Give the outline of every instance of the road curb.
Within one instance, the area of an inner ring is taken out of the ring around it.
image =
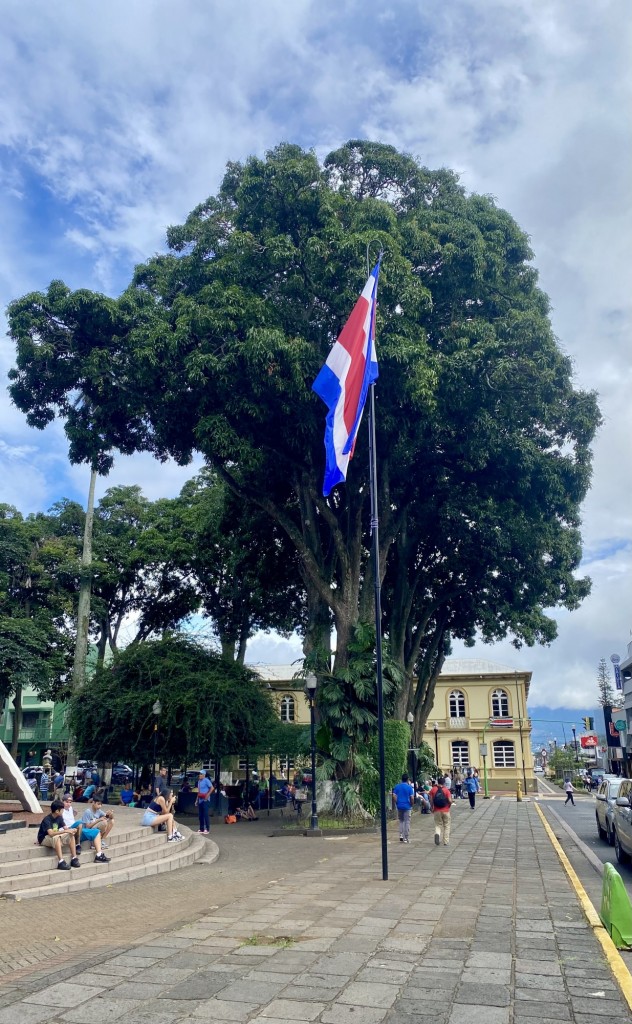
[[[619,952],[612,941],[587,893],[562,848],[544,814],[537,803],[535,806],[540,819],[577,896],[588,922],[601,946],[623,997],[632,1011],[632,976]]]

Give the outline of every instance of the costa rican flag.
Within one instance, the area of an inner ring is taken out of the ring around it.
[[[379,377],[375,345],[375,313],[380,261],[377,262],[350,316],[312,387],[328,407],[324,440],[326,456],[326,464],[322,495],[327,496],[336,485],[346,480],[348,464],[353,452],[369,387]]]

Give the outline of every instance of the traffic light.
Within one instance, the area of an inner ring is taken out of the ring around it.
[[[584,727],[587,732],[590,732],[594,730],[594,718],[586,716],[582,719],[584,724]]]

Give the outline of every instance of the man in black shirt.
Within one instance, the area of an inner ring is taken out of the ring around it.
[[[63,804],[59,801],[53,801],[50,806],[50,813],[43,818],[39,827],[37,839],[38,844],[53,849],[58,859],[58,870],[68,870],[72,867],[80,868],[80,862],[76,854],[75,829],[66,827],[62,817]],[[67,845],[70,847],[71,859],[69,866],[63,858],[62,848]]]

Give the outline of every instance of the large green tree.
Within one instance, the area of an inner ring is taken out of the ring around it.
[[[290,144],[228,168],[219,191],[168,232],[169,252],[139,267],[121,305],[128,311],[128,329],[107,368],[108,401],[102,402],[104,437],[115,446],[124,430],[124,413],[109,430],[105,411],[128,403],[130,430],[124,443],[185,461],[198,449],[240,499],[265,512],[289,538],[297,553],[308,607],[304,646],[309,660],[327,674],[332,623],[337,631],[334,676],[343,680],[357,628],[372,619],[366,441],[361,434],[346,485],[322,498],[324,408],[309,388],[364,284],[366,249],[384,248],[377,321],[380,376],[377,391],[378,465],[381,555],[384,577],[384,633],[392,656],[404,673],[399,711],[414,710],[418,736],[432,701],[434,681],[453,637],[492,641],[510,635],[516,644],[547,643],[555,637],[555,623],[545,610],[558,605],[574,609],[590,589],[576,574],[580,559],[579,509],[590,479],[590,445],[599,417],[594,396],[573,388],[572,367],[552,336],[547,297],[539,290],[527,236],[489,197],[467,194],[451,171],[429,171],[412,158],[378,143],[350,142],[319,164],[315,155]],[[19,333],[34,337],[25,313]]]
[[[149,763],[153,756],[153,704],[159,699],[162,707],[159,723],[159,751],[162,760],[175,764],[190,763],[211,757],[220,757],[266,747],[266,738],[274,733],[277,719],[269,692],[253,673],[234,662],[230,663],[186,635],[175,633],[158,640],[130,646],[116,655],[112,663],[98,671],[89,688],[73,697],[70,704],[69,720],[80,748],[86,755],[101,759],[129,759],[135,763]]]
[[[70,665],[69,657],[72,638],[68,625],[72,604],[70,596],[80,569],[72,548],[55,535],[53,519],[43,515],[22,516],[13,506],[0,505],[0,702],[11,696],[13,705],[12,757],[16,758],[22,718],[22,695],[25,686],[30,686],[45,699],[55,697],[63,687]]]

